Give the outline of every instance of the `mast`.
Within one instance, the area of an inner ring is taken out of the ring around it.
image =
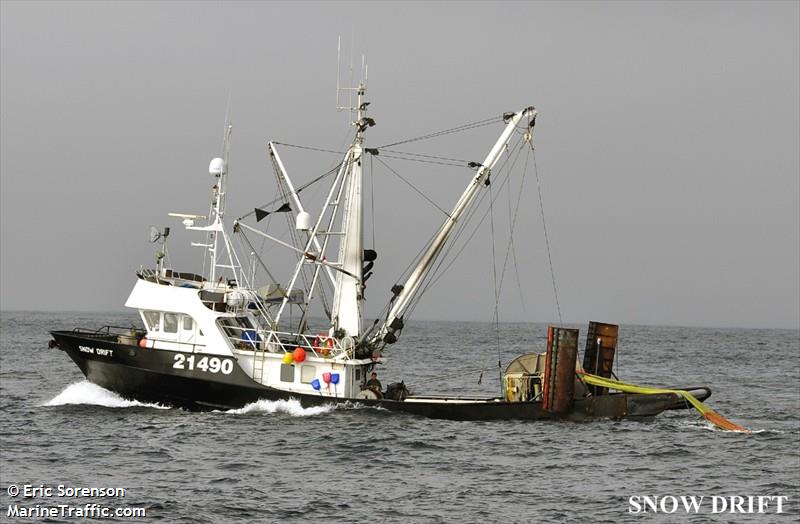
[[[210,264],[208,282],[213,286],[217,280],[217,268],[226,268],[231,270],[238,287],[239,277],[237,270],[241,268],[238,258],[223,229],[223,223],[226,195],[226,186],[229,163],[230,137],[232,130],[232,125],[228,123],[225,127],[223,139],[223,157],[217,157],[212,159],[209,165],[209,174],[217,178],[212,190],[212,199],[208,226],[194,226],[195,219],[205,219],[205,216],[179,213],[170,213],[168,215],[183,219],[184,227],[188,230],[207,232],[207,243],[190,243],[194,247],[202,247],[207,250]],[[218,263],[220,240],[224,249],[228,256],[229,264],[222,264]]]
[[[344,271],[337,272],[332,309],[333,331],[343,330],[347,336],[358,337],[361,333],[363,290],[363,259],[364,255],[363,238],[362,167],[363,144],[366,129],[374,124],[373,120],[365,116],[368,103],[362,102],[366,89],[365,83],[361,82],[358,87],[357,105],[356,136],[349,152],[351,160],[346,176],[347,189],[344,194],[344,208],[342,216],[342,239],[339,246],[338,265]]]
[[[217,182],[213,194],[211,218],[212,222],[211,226],[218,226],[214,228],[216,229],[209,232],[212,247],[209,248],[211,261],[210,262],[210,281],[215,282],[216,278],[218,245],[219,239],[219,233],[222,233],[222,221],[224,213],[226,193],[226,187],[230,145],[230,136],[232,129],[231,125],[227,124],[225,129],[223,143],[223,157],[219,163],[217,158],[211,161],[210,172],[217,177]],[[219,167],[215,170],[215,160]]]
[[[481,187],[504,151],[516,127],[523,118],[527,117],[534,118],[536,114],[534,107],[528,107],[510,117],[504,130],[469,184],[440,228],[434,239],[429,246],[404,284],[393,288],[395,295],[386,320],[372,340],[376,342],[380,339],[389,344],[396,342],[395,332],[403,329],[403,316],[423,281],[433,267],[434,263],[451,234],[456,224],[473,202]]]

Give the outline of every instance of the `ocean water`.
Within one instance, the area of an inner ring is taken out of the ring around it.
[[[800,335],[799,331],[621,326],[617,372],[622,380],[656,386],[710,386],[714,392],[707,404],[728,418],[754,431],[748,435],[715,430],[693,411],[670,411],[649,421],[543,422],[457,422],[426,419],[364,407],[303,409],[295,402],[260,402],[226,412],[195,413],[127,400],[87,382],[65,354],[47,347],[49,329],[127,325],[138,320],[131,314],[21,313],[3,312],[0,336],[0,522],[78,522],[80,517],[21,518],[7,515],[10,507],[100,504],[109,507],[146,508],[146,517],[97,519],[101,522],[584,522],[797,522],[800,503]],[[414,393],[496,394],[499,389],[498,358],[504,366],[517,354],[545,349],[545,325],[502,324],[500,350],[491,324],[447,322],[413,322],[387,355],[389,363],[378,371],[383,384],[403,379]],[[10,486],[124,487],[125,497],[11,497]],[[779,515],[773,503],[765,514],[712,513],[711,497],[789,496]],[[629,497],[705,496],[699,512],[635,513]]]

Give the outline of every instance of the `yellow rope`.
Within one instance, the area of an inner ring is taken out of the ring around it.
[[[751,433],[747,429],[732,422],[726,419],[701,402],[686,390],[670,389],[664,389],[640,386],[589,374],[581,371],[577,371],[578,375],[587,383],[593,385],[630,393],[649,394],[655,394],[668,393],[677,394],[681,396],[709,421],[721,429],[738,432]]]

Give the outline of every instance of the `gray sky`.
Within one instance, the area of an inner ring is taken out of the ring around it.
[[[548,3],[140,2],[3,2],[0,20],[1,205],[0,304],[4,310],[120,310],[140,265],[152,266],[153,248],[146,242],[149,225],[170,225],[173,266],[199,271],[199,253],[184,246],[193,238],[165,215],[171,211],[206,213],[209,187],[208,160],[218,155],[228,94],[232,94],[233,134],[230,211],[237,216],[274,197],[274,179],[264,151],[267,139],[339,149],[350,134],[345,114],[334,112],[337,36],[342,35],[345,55],[365,53],[369,64],[370,115],[379,123],[367,136],[373,146],[450,127],[530,105],[538,107],[536,152],[563,320],[582,323],[590,319],[622,323],[797,328],[800,316],[800,108],[800,10],[798,2]],[[376,173],[376,243],[381,256],[367,295],[371,311],[383,306],[390,285],[440,221],[442,215],[391,175]],[[556,317],[534,179],[527,181],[523,227],[517,233],[517,257],[526,308],[522,310],[515,278],[504,282],[503,320],[553,321]],[[417,308],[415,318],[492,320],[492,270],[487,239],[476,238],[461,260]],[[471,171],[392,163],[442,207],[450,208],[469,179]],[[471,136],[425,147],[444,156],[481,160],[501,130],[496,126]],[[298,184],[326,170],[335,159],[285,150],[287,166]],[[500,262],[506,244],[497,240]]]

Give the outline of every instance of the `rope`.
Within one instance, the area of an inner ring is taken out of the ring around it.
[[[446,216],[449,217],[449,213],[442,208],[415,186],[410,182],[393,169],[380,158],[375,158],[388,169],[392,173],[399,178],[408,185],[421,196],[440,211]]]
[[[386,154],[386,152],[398,155],[402,155],[443,160],[454,162],[456,162],[460,165],[469,163],[468,160],[445,157],[430,155],[415,153],[394,150],[388,149],[380,150],[380,154]]]
[[[500,341],[499,316],[499,291],[497,281],[497,269],[495,247],[495,239],[493,213],[493,205],[492,186],[490,183],[489,188],[490,232],[490,237],[492,257],[493,277],[494,293],[495,297],[494,306],[494,319],[497,349],[497,360],[500,383],[502,388],[502,371]]]
[[[643,394],[655,394],[670,393],[680,395],[696,409],[707,420],[716,426],[721,429],[738,432],[751,433],[749,430],[726,419],[705,405],[686,390],[655,388],[635,385],[578,371],[576,371],[577,375],[588,384],[594,385],[625,392]]]
[[[527,177],[527,169],[530,152],[527,153],[527,154],[518,192],[518,197],[513,219],[511,231],[510,245],[517,286],[521,307],[524,314],[527,314],[525,301],[523,292],[523,288],[519,273],[519,267],[516,254],[516,247],[513,235],[517,219],[518,212],[523,193],[524,193],[524,184]],[[511,196],[510,183],[508,187],[509,205],[509,213],[511,208],[510,203]]]
[[[467,164],[467,162],[460,163],[451,162],[447,162],[428,160],[423,159],[419,158],[411,158],[400,156],[388,154],[382,154],[383,157],[388,158],[392,158],[401,160],[412,161],[423,163],[448,166],[463,167],[464,164]]]
[[[299,195],[304,190],[332,174],[337,172],[341,166],[342,161],[328,171],[318,176],[305,184],[298,187],[295,192]],[[279,197],[257,207],[264,208],[272,205],[282,200],[282,197]],[[236,220],[238,221],[242,221],[246,218],[255,214],[255,209],[243,215]]]
[[[556,282],[552,260],[550,243],[546,225],[543,203],[540,179],[536,159],[535,151],[533,148],[532,142],[529,142],[531,150],[533,153],[534,168],[536,176],[538,196],[545,240],[552,283],[559,321],[559,325],[560,327],[563,323],[562,315],[557,290]]]
[[[256,251],[249,239],[245,234],[242,228],[238,228],[238,233],[253,253],[256,259],[272,281],[273,284],[279,285],[278,281],[272,274],[267,267],[259,255]],[[255,282],[253,282],[251,286],[255,287]]]
[[[437,266],[431,273],[431,279],[421,292],[420,297],[426,292],[429,287],[434,285],[446,274],[448,269],[458,260],[461,254],[466,248],[482,225],[490,211],[488,207],[466,240],[456,253],[449,261],[442,271],[440,272],[441,267],[450,255],[452,251],[458,243],[467,227],[477,213],[485,198],[488,192],[485,192],[478,197],[478,201],[468,212],[465,218],[461,221],[461,225],[448,245],[440,257],[440,260]],[[497,169],[493,171],[495,178],[501,173],[508,159]],[[501,191],[510,178],[504,177],[501,183]],[[512,151],[521,145],[518,143],[512,149]],[[512,171],[516,163],[516,159],[510,169]],[[519,155],[520,149],[517,153],[517,158]]]
[[[374,172],[373,157],[371,154],[370,159],[370,183],[371,215],[372,245],[372,249],[377,250],[376,244],[375,233],[375,210],[374,187]]]
[[[496,116],[490,118],[466,124],[452,128],[400,141],[380,146],[378,149],[386,148],[408,143],[434,138],[445,135],[468,130],[487,125],[498,121],[498,117]],[[499,120],[503,120],[501,116]]]
[[[289,147],[320,152],[332,153],[333,154],[345,154],[347,151],[339,151],[307,146],[292,144],[285,143],[273,141],[274,144]]]
[[[416,379],[413,385],[417,386],[421,384],[427,384],[444,379],[458,377],[463,377],[470,374],[474,373],[478,373],[483,374],[483,368],[472,368],[455,373],[451,374],[443,375],[439,375],[422,380],[418,381]]]
[[[514,248],[514,233],[519,211],[524,183],[526,176],[529,153],[528,151],[526,158],[521,179],[520,186],[517,197],[517,201],[512,215],[511,211],[510,192],[510,182],[507,187],[509,198],[509,241],[506,252],[500,279],[500,290],[502,290],[509,257]],[[516,264],[516,256],[514,252],[514,262],[520,295],[520,299],[523,305],[524,310],[524,302],[522,298],[522,294],[518,271]],[[522,152],[522,147],[519,148],[518,154]],[[516,164],[516,160],[511,169],[513,170]]]

